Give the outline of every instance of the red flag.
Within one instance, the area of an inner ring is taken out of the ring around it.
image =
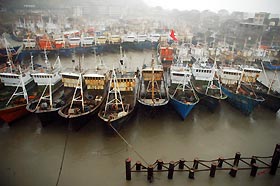
[[[170,35],[170,36],[174,41],[178,41],[178,39],[176,38],[174,30],[172,28]]]

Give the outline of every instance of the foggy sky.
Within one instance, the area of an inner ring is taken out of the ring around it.
[[[225,9],[231,12],[233,11],[252,12],[267,12],[275,14],[280,14],[280,1],[278,0],[144,0],[145,3],[150,6],[160,6],[165,9],[169,9],[188,10],[196,9],[201,11],[204,10],[210,10],[216,12],[221,9]]]

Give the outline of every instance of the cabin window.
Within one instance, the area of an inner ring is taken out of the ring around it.
[[[184,74],[174,73],[173,74],[173,75],[178,76],[184,76]]]

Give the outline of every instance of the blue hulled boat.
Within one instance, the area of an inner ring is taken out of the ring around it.
[[[265,62],[263,63],[265,68],[269,70],[280,70],[280,64],[273,64],[270,62]]]
[[[262,97],[258,98],[253,98],[249,96],[244,91],[243,93],[231,91],[228,87],[224,86],[222,86],[222,91],[228,96],[227,101],[236,108],[246,115],[250,115],[256,106],[261,102],[265,100]]]
[[[188,65],[178,64],[172,64],[170,70],[171,84],[169,87],[170,102],[171,104],[183,120],[187,117],[196,104],[199,102],[199,98],[194,90],[190,80],[191,76],[191,70],[189,66]]]
[[[246,88],[245,84],[251,83],[255,83],[256,79],[261,71],[261,70],[251,67],[249,67],[241,66],[241,69],[240,69],[236,67],[221,67],[219,73],[222,85],[222,91],[228,96],[227,101],[236,108],[246,115],[250,115],[253,111],[255,107],[265,100],[264,99],[263,97],[259,96],[252,91],[250,91]]]

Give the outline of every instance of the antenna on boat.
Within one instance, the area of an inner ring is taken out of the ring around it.
[[[62,68],[62,65],[60,59],[60,57],[58,56],[53,66],[54,68],[59,70],[59,72]]]
[[[51,68],[51,66],[48,59],[46,49],[45,47],[44,51],[44,55],[45,63],[47,67],[48,70],[52,69]]]
[[[120,64],[121,72],[122,76],[124,72],[123,73],[124,69],[124,63],[125,63],[124,59],[124,55],[122,50],[122,46],[120,46]]]
[[[5,46],[8,59],[7,64],[8,64],[10,68],[10,71],[12,74],[13,70],[13,64],[14,66],[12,58],[12,53],[10,48],[9,46],[8,48],[9,44],[6,38],[4,36],[4,42]]]
[[[34,64],[32,52],[30,53],[31,57],[30,55],[31,59],[30,60],[31,66],[31,70],[34,70]]]

